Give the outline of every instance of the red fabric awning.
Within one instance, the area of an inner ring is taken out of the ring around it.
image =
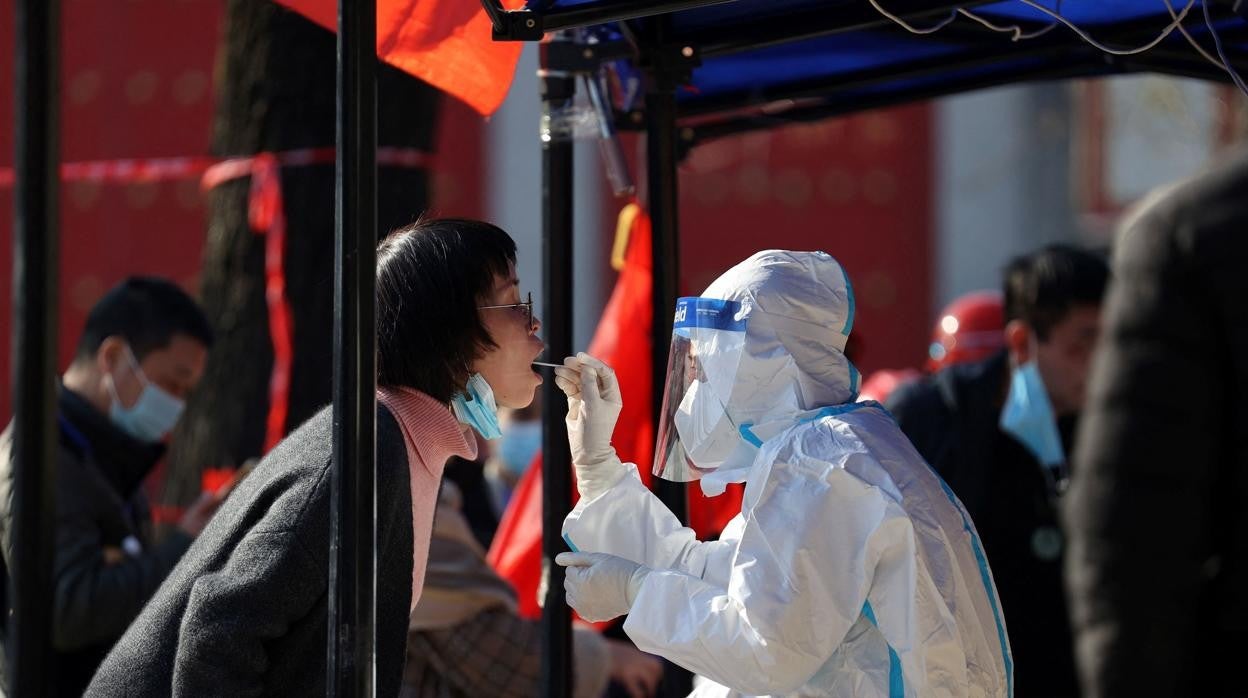
[[[522,48],[520,42],[494,42],[491,37],[491,23],[478,0],[377,0],[377,53],[381,59],[463,101],[485,116],[495,112],[508,92]],[[337,26],[337,0],[276,0],[280,3],[334,32]],[[523,5],[523,0],[505,0],[503,4],[510,9]]]

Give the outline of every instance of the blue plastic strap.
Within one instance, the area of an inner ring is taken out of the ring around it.
[[[762,448],[763,442],[757,435],[755,435],[750,428],[754,425],[751,423],[744,423],[739,428],[739,433],[742,439],[748,443],[758,448]]]

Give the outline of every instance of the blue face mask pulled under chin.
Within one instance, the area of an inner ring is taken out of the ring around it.
[[[109,412],[110,418],[116,426],[138,440],[151,443],[159,442],[173,429],[184,409],[185,403],[154,384],[145,376],[131,350],[127,347],[127,356],[133,370],[144,386],[135,404],[129,407],[123,405],[117,393],[113,378],[108,375],[108,386],[112,400]]]
[[[1031,361],[1016,368],[1012,372],[1009,392],[1002,410],[999,423],[1001,429],[1022,443],[1043,466],[1054,467],[1063,464],[1066,460],[1051,403],[1035,362]]]
[[[465,392],[455,395],[451,401],[451,406],[456,417],[460,422],[469,425],[483,437],[490,440],[498,439],[502,436],[497,415],[497,407],[492,389],[480,373],[475,373],[467,382]]]

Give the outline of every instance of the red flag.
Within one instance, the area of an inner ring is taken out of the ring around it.
[[[486,116],[496,110],[508,92],[522,48],[522,42],[494,42],[489,18],[478,0],[377,0],[377,51],[379,58],[458,98]],[[337,26],[337,0],[276,0],[333,32]],[[523,6],[524,0],[505,0],[503,4],[510,10]]]
[[[627,231],[625,252],[617,235],[616,260],[620,273],[588,351],[614,368],[621,388],[623,408],[613,435],[613,443],[621,460],[638,464],[642,479],[649,486],[655,436],[651,416],[651,334],[652,314],[651,231],[650,218],[634,203],[621,212],[621,228]],[[541,616],[536,597],[541,571],[542,496],[540,455],[519,483],[493,541],[488,558],[490,564],[517,589],[521,616],[532,618]],[[714,537],[741,508],[741,487],[734,486],[722,496],[708,499],[692,486],[689,496],[691,524],[701,537]]]

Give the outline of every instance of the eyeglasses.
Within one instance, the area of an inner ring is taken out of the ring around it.
[[[478,306],[478,309],[514,309],[524,314],[526,322],[526,327],[531,327],[533,324],[533,307],[532,295],[531,292],[526,295],[526,300],[513,304]]]

